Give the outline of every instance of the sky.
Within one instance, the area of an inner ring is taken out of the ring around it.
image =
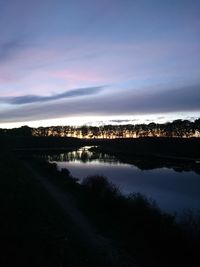
[[[155,121],[161,122],[170,121],[174,119],[188,119],[193,120],[200,117],[200,1],[192,0],[64,0],[0,0],[0,128],[9,128],[27,125],[34,127],[56,125],[75,125],[116,122],[128,122],[135,123]]]

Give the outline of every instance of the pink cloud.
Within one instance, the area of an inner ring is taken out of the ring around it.
[[[77,82],[75,81],[88,82],[102,82],[103,80],[102,76],[101,78],[97,73],[91,72],[93,73],[89,73],[86,71],[66,70],[62,70],[60,71],[56,71],[52,73],[51,72],[52,77],[64,79],[64,80],[68,81]]]

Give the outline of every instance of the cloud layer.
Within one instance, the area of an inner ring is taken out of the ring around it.
[[[0,1],[0,122],[12,122],[59,118],[78,116],[97,116],[147,114],[171,112],[199,111],[200,96],[200,36],[199,31],[200,19],[200,1],[192,0],[175,0],[171,1],[145,0],[138,1],[94,0],[77,1],[53,0],[17,0]]]
[[[5,103],[16,105],[21,105],[35,103],[39,102],[43,102],[68,98],[78,97],[91,95],[99,93],[103,88],[103,86],[99,86],[97,87],[93,87],[76,89],[67,91],[59,94],[55,94],[50,96],[28,95],[13,97],[0,97],[0,102]]]
[[[73,90],[70,92],[57,95],[51,98],[58,101],[53,102],[47,101],[42,104],[35,102],[39,99],[34,99],[34,103],[13,108],[10,110],[0,112],[1,122],[7,122],[48,119],[55,118],[79,116],[108,115],[136,115],[141,114],[164,113],[173,112],[200,111],[200,85],[185,87],[173,89],[166,89],[161,92],[157,91],[144,90],[136,93],[135,92],[125,91],[122,93],[114,94],[103,92],[99,95],[93,94],[102,89],[100,88],[88,88],[83,91],[87,97],[83,98],[79,98],[65,99],[65,95],[79,95],[81,89]],[[28,103],[29,99],[21,100],[16,103],[21,104]],[[88,95],[88,89],[92,94]]]

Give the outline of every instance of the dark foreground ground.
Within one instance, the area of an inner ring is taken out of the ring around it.
[[[176,157],[186,157],[196,161],[199,156],[199,139],[185,141],[172,139],[151,139],[100,141],[81,141],[76,139],[48,138],[41,138],[5,137],[0,139],[1,150],[0,161],[0,266],[145,266],[200,266],[198,254],[200,242],[200,224],[197,218],[193,218],[192,213],[187,213],[178,225],[174,217],[163,213],[152,203],[143,196],[135,194],[127,198],[121,196],[120,192],[103,177],[93,177],[85,181],[83,185],[77,184],[67,171],[58,172],[55,166],[32,159],[31,154],[33,150],[52,150],[59,149],[68,150],[88,144],[101,144],[102,150],[130,159],[137,154],[148,155],[159,154]],[[100,238],[103,249],[99,251],[96,240]],[[112,253],[118,260],[110,259]]]
[[[0,240],[0,266],[82,266],[104,266],[101,264],[101,257],[94,250],[87,246],[79,232],[77,227],[73,223],[70,217],[49,193],[41,183],[35,179],[34,174],[21,161],[6,153],[1,153],[0,158]]]

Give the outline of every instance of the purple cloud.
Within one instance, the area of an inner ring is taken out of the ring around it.
[[[59,94],[55,94],[50,96],[28,95],[19,96],[13,97],[0,97],[0,102],[16,105],[21,105],[34,103],[39,102],[43,102],[57,100],[68,98],[78,97],[96,94],[100,92],[105,87],[103,86],[100,86],[96,87],[82,88],[70,90]]]
[[[104,91],[101,95],[92,94],[86,98],[75,98],[62,100],[58,97],[56,102],[46,102],[42,104],[34,103],[14,108],[6,112],[0,111],[1,122],[9,122],[31,120],[36,120],[74,116],[121,115],[128,115],[149,114],[173,112],[200,111],[199,102],[200,104],[200,85],[196,86],[185,87],[172,90],[167,89],[162,91],[151,91],[127,92],[116,94],[111,94]],[[79,91],[74,90],[76,95]]]

